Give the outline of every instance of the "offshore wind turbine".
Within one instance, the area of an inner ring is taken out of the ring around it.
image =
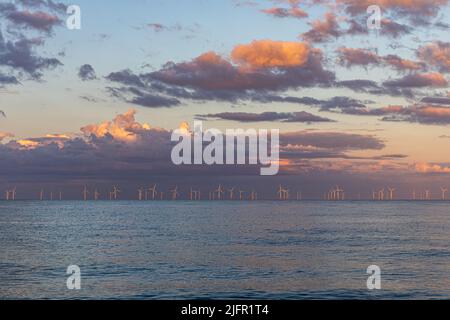
[[[385,190],[384,188],[378,191],[378,200],[383,201],[385,196]]]
[[[445,201],[446,199],[446,193],[448,192],[448,188],[446,187],[441,187],[442,195],[442,201]]]
[[[219,184],[218,188],[214,191],[216,192],[218,196],[218,200],[222,200],[222,197],[224,193],[224,189],[222,185]]]
[[[85,184],[83,191],[82,190],[83,200],[86,201],[87,201],[87,199],[89,192],[86,185]]]
[[[230,189],[228,189],[229,197],[230,200],[234,200],[234,195],[235,189],[234,187]]]
[[[42,188],[40,191],[40,200],[43,201],[44,199],[44,191]]]
[[[155,183],[152,188],[151,186],[148,190],[152,197],[152,200],[155,200],[157,195],[157,189],[156,191],[157,186]]]
[[[168,191],[170,191],[172,195],[172,199],[173,201],[177,200],[179,194],[178,191],[178,186],[175,186],[175,188],[171,190]]]
[[[391,201],[394,200],[394,193],[396,189],[391,187],[388,187],[389,194],[389,198]]]
[[[141,201],[143,200],[144,190],[142,187],[138,189],[138,200]]]
[[[99,200],[100,194],[98,190],[99,189],[95,189],[94,194],[94,200],[97,201]]]
[[[10,190],[6,190],[5,193],[5,198],[8,202],[9,200],[10,194]]]
[[[118,194],[122,191],[115,185],[114,184],[113,189],[110,194],[110,198],[114,200],[117,200],[118,198]]]

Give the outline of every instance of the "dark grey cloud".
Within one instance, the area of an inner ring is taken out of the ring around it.
[[[311,123],[324,122],[332,122],[333,120],[314,115],[310,113],[306,112],[267,112],[259,113],[237,112],[222,112],[224,113],[208,114],[202,115],[198,115],[198,117],[203,118],[213,118],[218,119],[235,121],[242,122],[253,122],[270,121],[293,122]]]
[[[54,27],[61,24],[62,20],[56,15],[50,14],[40,11],[36,12],[24,11],[14,11],[7,15],[7,18],[13,23],[17,25],[22,25],[29,28],[37,30],[44,31],[48,33],[52,32]]]
[[[334,80],[334,74],[324,69],[322,65],[322,56],[316,52],[309,56],[308,60],[303,66],[286,68],[251,70],[244,70],[213,53],[208,53],[188,62],[176,63],[170,62],[166,64],[158,71],[142,74],[136,74],[129,70],[113,72],[106,76],[107,80],[121,86],[108,88],[110,92],[114,97],[127,96],[126,100],[145,106],[152,106],[156,96],[158,100],[164,102],[154,106],[165,106],[172,101],[174,106],[181,104],[179,99],[186,99],[198,101],[209,101],[213,100],[220,101],[237,102],[241,100],[250,100],[263,102],[276,101],[295,102],[296,98],[292,97],[282,97],[274,93],[291,89],[316,86],[330,86]]]
[[[42,77],[42,72],[45,70],[54,68],[63,64],[58,59],[41,57],[34,52],[34,47],[42,44],[41,39],[32,39],[22,38],[15,42],[5,40],[0,33],[0,66],[10,67],[15,71],[22,72],[34,79],[38,79]]]
[[[330,132],[308,132],[303,131],[299,132],[283,133],[280,136],[280,142],[283,146],[288,144],[293,145],[312,146],[334,150],[369,150],[367,149],[378,150],[383,149],[385,146],[384,142],[378,138],[372,135],[366,135]]]
[[[83,64],[79,69],[78,74],[79,78],[83,81],[89,81],[97,79],[96,73],[94,68],[89,64]]]

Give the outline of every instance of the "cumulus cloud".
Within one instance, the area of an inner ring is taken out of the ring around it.
[[[89,64],[83,64],[79,69],[78,74],[79,78],[83,81],[89,81],[97,79],[96,73],[93,67]]]
[[[115,96],[132,95],[127,100],[137,104],[148,106],[139,97],[157,95],[163,101],[162,106],[180,105],[179,99],[187,99],[201,101],[213,100],[232,101],[259,99],[263,100],[262,96],[273,97],[272,92],[315,86],[330,86],[334,80],[334,74],[324,69],[322,52],[304,43],[287,42],[265,40],[253,42],[247,45],[239,45],[231,52],[231,61],[215,52],[207,52],[190,61],[177,63],[168,62],[159,70],[144,74],[135,74],[129,70],[125,70],[111,73],[106,77],[109,81],[121,85],[120,89],[112,86],[109,90]]]
[[[308,61],[310,54],[310,48],[306,43],[296,42],[289,42],[266,40],[259,41],[254,41],[249,44],[236,46],[231,53],[232,60],[239,65],[254,68],[281,68],[298,67],[303,65]]]
[[[447,173],[445,174],[450,173],[450,166],[445,166],[440,164],[426,163],[419,163],[415,165],[416,172],[426,174],[434,174],[439,173],[437,174]]]
[[[110,136],[114,139],[121,141],[136,141],[139,134],[150,130],[150,124],[145,124],[141,125],[141,124],[135,121],[135,116],[136,112],[134,109],[130,109],[128,112],[119,115],[111,121],[107,121],[100,124],[94,124],[83,127],[81,130],[84,134],[89,136],[93,135],[98,138],[102,138],[106,136]]]
[[[8,132],[4,132],[0,131],[0,143],[4,140],[8,138],[13,138],[14,136],[13,134]],[[0,111],[0,114],[2,114],[2,111]]]
[[[0,66],[10,67],[16,70],[20,70],[26,73],[34,79],[40,79],[44,70],[54,68],[63,64],[58,59],[54,58],[45,58],[38,55],[34,52],[34,47],[42,45],[42,41],[39,39],[32,39],[22,38],[15,42],[5,40],[0,31]]]
[[[147,124],[136,122],[134,109],[118,115],[112,120],[85,126],[81,129],[81,134],[53,134],[42,137],[14,140],[11,134],[1,134],[12,139],[5,144],[0,144],[0,173],[5,180],[17,179],[32,183],[50,181],[69,181],[73,180],[110,181],[115,180],[140,181],[145,178],[159,176],[174,176],[178,179],[195,174],[216,176],[221,175],[247,175],[252,172],[258,175],[258,169],[251,166],[240,167],[212,166],[185,166],[179,167],[172,164],[170,157],[173,144],[170,140],[171,130],[152,128]],[[359,150],[381,150],[384,146],[383,141],[374,136],[331,132],[301,131],[280,134],[281,153],[295,162],[302,159],[343,158],[351,159],[345,152]]]

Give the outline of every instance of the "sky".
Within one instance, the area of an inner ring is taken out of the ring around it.
[[[249,190],[258,186],[261,194],[272,195],[280,183],[311,198],[319,198],[333,185],[343,186],[352,197],[371,197],[372,191],[391,186],[396,188],[399,197],[410,197],[413,189],[431,189],[437,198],[450,175],[450,77],[449,0],[214,0],[116,1],[0,0],[0,189],[19,187],[24,198],[35,196],[38,189],[63,190],[72,197],[78,198],[80,186],[108,188],[114,183],[124,187],[124,197],[135,197],[136,187],[158,183],[162,190],[175,185],[207,189],[220,183],[230,186],[238,185]],[[256,167],[175,167],[170,160],[170,133],[184,122],[192,126],[195,119],[201,119],[206,128],[231,129],[237,128],[280,129],[282,168],[276,177],[260,177]],[[69,30],[66,25],[68,5],[77,5],[81,10],[81,30]],[[381,14],[378,29],[369,29],[367,7],[378,4]]]

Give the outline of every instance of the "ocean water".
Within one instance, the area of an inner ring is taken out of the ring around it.
[[[264,202],[123,202],[5,202],[0,204],[0,299],[51,299],[297,299],[450,299],[450,206],[443,202]],[[81,269],[81,291],[68,290],[66,286],[68,265],[78,265]],[[369,291],[366,285],[368,276],[366,272],[368,265],[378,265],[381,269],[381,290]]]

